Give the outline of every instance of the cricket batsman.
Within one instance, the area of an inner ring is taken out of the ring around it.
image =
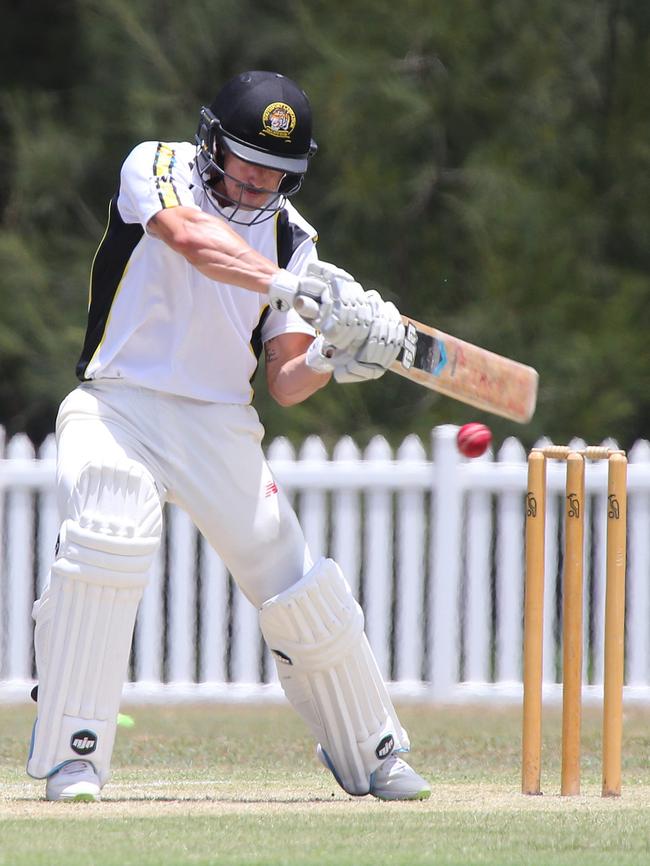
[[[259,609],[261,631],[275,659],[284,693],[316,738],[318,756],[348,794],[391,800],[424,799],[431,793],[428,784],[400,756],[410,748],[364,633],[364,617],[337,562],[323,557],[314,563],[295,514],[274,480],[261,448],[263,429],[251,402],[251,382],[263,348],[269,392],[283,407],[298,404],[334,379],[339,385],[377,378],[397,358],[405,331],[397,309],[373,291],[366,291],[347,273],[316,258],[316,233],[288,200],[299,190],[315,149],[309,100],[294,82],[278,73],[250,70],[228,81],[209,107],[202,108],[195,143],[143,142],[124,161],[104,236],[92,262],[87,330],[77,369],[80,385],[62,401],[57,420],[57,493],[61,524],[50,580],[33,610],[38,679],[37,711],[27,768],[31,777],[45,779],[48,800],[98,800],[109,775],[119,707],[137,610],[162,533],[162,505],[167,501],[184,509],[219,555],[246,597]]]

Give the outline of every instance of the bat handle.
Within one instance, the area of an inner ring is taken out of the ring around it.
[[[316,319],[318,317],[320,310],[320,306],[316,300],[306,295],[299,295],[295,298],[293,306],[296,311],[303,319],[310,320]]]

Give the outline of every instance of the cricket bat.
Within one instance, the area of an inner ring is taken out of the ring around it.
[[[534,368],[466,342],[402,315],[406,331],[404,346],[390,370],[439,393],[487,412],[521,423],[529,422],[535,412],[538,384],[538,373]]]
[[[529,422],[535,412],[538,384],[538,373],[534,368],[466,342],[402,315],[406,331],[404,345],[390,370],[432,390],[479,409],[521,423]],[[294,302],[294,309],[309,322],[317,318],[319,311],[318,299],[303,292]]]

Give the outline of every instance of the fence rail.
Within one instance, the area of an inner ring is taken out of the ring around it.
[[[364,607],[368,635],[382,671],[399,697],[422,696],[443,702],[468,696],[513,696],[521,693],[521,670],[526,452],[516,439],[506,439],[499,451],[468,462],[455,448],[456,427],[446,425],[433,429],[429,449],[416,437],[408,436],[394,453],[384,438],[376,436],[362,453],[349,436],[339,441],[329,455],[318,437],[308,437],[297,454],[285,438],[272,441],[267,452],[274,474],[292,499],[313,554],[335,557]],[[260,636],[256,611],[237,589],[216,553],[201,538],[183,511],[166,506],[165,534],[138,615],[127,690],[135,697],[217,697],[230,699],[280,695],[273,665]],[[6,443],[0,429],[0,698],[23,696],[34,675],[31,606],[46,580],[58,527],[54,485],[55,447],[51,436],[36,453],[28,438],[18,434]],[[627,697],[650,699],[650,644],[648,634],[650,604],[650,444],[643,439],[631,448],[629,469],[626,688]],[[588,693],[598,692],[602,685],[604,601],[606,465],[587,464],[585,686]],[[544,679],[547,692],[554,695],[561,677],[560,624],[563,467],[551,461],[548,468],[548,502],[544,647]]]

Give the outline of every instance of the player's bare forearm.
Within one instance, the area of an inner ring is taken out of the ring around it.
[[[331,373],[318,373],[305,365],[305,353],[312,340],[310,336],[303,334],[285,334],[266,342],[265,347],[265,361],[268,386],[272,397],[281,405],[287,407],[300,403],[325,386],[331,378]]]
[[[150,232],[184,257],[203,274],[211,279],[263,294],[267,293],[271,277],[279,270],[278,266],[252,248],[222,219],[190,207],[176,207],[161,211],[152,218],[148,226]]]

